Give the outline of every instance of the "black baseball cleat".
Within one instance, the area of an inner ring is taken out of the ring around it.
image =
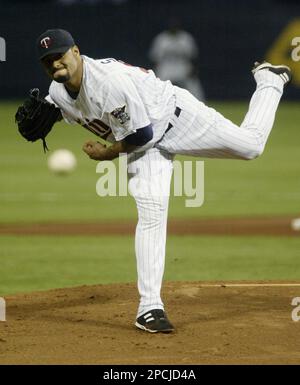
[[[288,66],[284,65],[272,65],[271,63],[265,62],[261,63],[259,62],[255,62],[252,71],[253,75],[260,70],[265,69],[276,74],[281,77],[285,85],[289,83],[291,79],[292,75],[291,74],[291,70]]]
[[[136,327],[140,329],[151,333],[155,333],[159,332],[164,333],[169,333],[175,330],[173,326],[168,319],[166,314],[164,310],[158,309],[154,309],[147,312],[141,316],[137,318],[135,325]]]

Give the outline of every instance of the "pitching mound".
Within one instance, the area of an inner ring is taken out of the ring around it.
[[[176,327],[176,332],[169,334],[151,334],[136,329],[134,323],[138,298],[135,284],[103,285],[54,290],[6,297],[7,307],[7,322],[0,322],[0,363],[5,364],[170,364],[226,364],[230,363],[259,364],[300,364],[300,342],[299,338],[300,322],[292,322],[291,313],[294,308],[291,304],[292,299],[300,295],[300,284],[286,285],[281,282],[279,286],[272,283],[245,283],[235,286],[230,286],[213,283],[187,282],[173,282],[164,284],[163,293],[169,317]]]
[[[222,218],[183,219],[172,219],[168,220],[168,235],[219,235],[242,236],[248,235],[271,236],[287,236],[300,237],[299,219],[298,218],[297,228],[293,228],[292,224],[296,217],[284,216],[276,217],[272,216],[270,217]],[[135,231],[136,221],[124,221],[120,220],[119,222],[109,221],[94,223],[48,223],[0,224],[0,234],[7,234],[27,236],[34,235],[83,235],[87,236],[110,235],[133,235]]]

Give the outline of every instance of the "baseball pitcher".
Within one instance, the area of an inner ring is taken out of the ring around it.
[[[49,90],[49,94],[45,99],[41,98],[37,89],[32,90],[29,98],[17,111],[16,118],[20,132],[27,140],[34,141],[41,138],[46,149],[45,138],[56,121],[63,119],[70,124],[78,123],[106,141],[107,145],[90,140],[83,144],[83,150],[90,158],[98,161],[114,159],[122,153],[128,153],[128,163],[129,187],[136,202],[138,213],[138,220],[135,237],[135,250],[136,254],[140,300],[135,324],[138,328],[152,333],[159,332],[171,332],[175,329],[167,317],[161,297],[161,287],[164,270],[168,205],[173,159],[176,154],[184,154],[202,157],[242,159],[247,160],[255,159],[262,154],[273,125],[277,108],[285,85],[291,80],[291,71],[287,66],[256,62],[252,71],[257,87],[251,99],[248,111],[241,125],[238,126],[198,100],[187,91],[174,85],[169,81],[162,81],[156,77],[153,71],[129,65],[112,58],[96,60],[82,55],[69,32],[59,29],[45,31],[37,40],[37,49],[40,62],[52,81]]]

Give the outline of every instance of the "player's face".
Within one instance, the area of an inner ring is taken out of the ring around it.
[[[50,78],[55,81],[60,83],[64,83],[72,80],[72,77],[76,75],[80,61],[80,55],[78,47],[74,46],[75,47],[70,48],[66,53],[62,54],[61,53],[49,55],[42,59],[42,64]]]

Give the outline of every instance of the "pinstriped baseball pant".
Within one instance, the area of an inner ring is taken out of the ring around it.
[[[241,125],[238,126],[213,109],[208,107],[199,101],[186,91],[177,88],[176,97],[177,98],[176,105],[182,109],[179,119],[172,115],[170,122],[174,126],[164,137],[157,147],[174,154],[182,154],[213,158],[253,159],[260,155],[263,151],[274,122],[276,112],[283,90],[283,82],[280,77],[266,70],[260,70],[255,75],[255,79],[257,83],[257,87],[251,99],[248,111]]]
[[[138,213],[138,221],[135,238],[135,248],[137,261],[138,287],[141,299],[138,311],[138,316],[152,309],[164,309],[160,293],[164,270],[168,205],[170,184],[172,173],[172,162],[174,154],[184,154],[211,158],[254,159],[262,153],[274,123],[275,115],[283,90],[283,82],[280,77],[266,70],[261,70],[254,75],[258,86],[251,99],[248,111],[240,127],[231,122],[213,109],[206,106],[185,90],[177,89],[177,104],[182,110],[179,119],[175,116],[170,119],[173,127],[156,147],[141,153],[134,153],[128,155],[129,188],[136,202]]]
[[[129,154],[128,159],[129,189],[136,202],[138,213],[138,223],[136,228],[135,241],[135,250],[137,262],[138,284],[138,288],[140,295],[140,304],[137,317],[152,309],[164,309],[160,294],[165,262],[166,234],[169,196],[170,186],[173,168],[173,155],[159,149],[153,148],[145,152]]]

